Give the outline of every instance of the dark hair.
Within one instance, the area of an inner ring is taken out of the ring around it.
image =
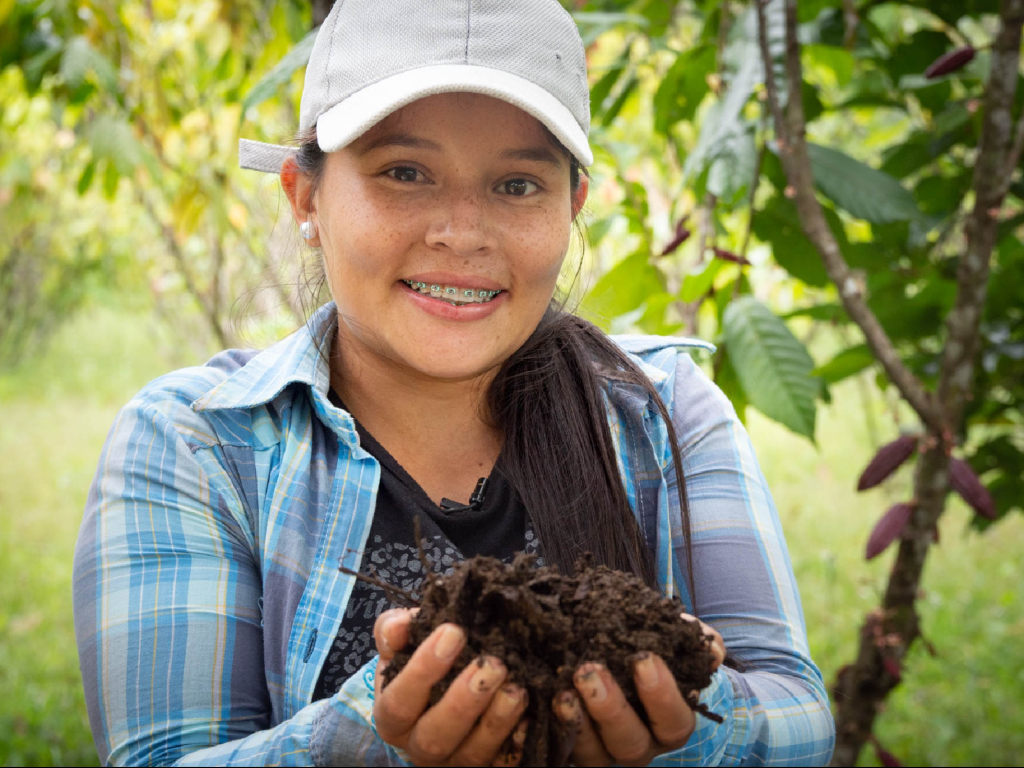
[[[646,392],[667,425],[681,508],[690,595],[696,612],[692,567],[692,549],[686,488],[677,437],[667,408],[645,373],[595,325],[566,311],[563,302],[554,298],[533,334],[500,368],[488,391],[489,416],[505,437],[498,468],[526,505],[546,559],[568,574],[581,554],[592,552],[594,563],[637,574],[652,588],[658,588],[653,542],[646,542],[629,503],[607,417],[606,388],[612,380],[639,387]],[[326,156],[317,144],[314,128],[298,137],[297,168],[309,177],[313,195],[322,179]],[[550,133],[549,138],[569,159],[572,190],[577,190],[584,172],[578,160]]]

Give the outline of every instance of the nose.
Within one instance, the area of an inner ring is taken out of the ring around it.
[[[426,235],[427,244],[434,248],[445,249],[457,255],[466,257],[483,255],[492,251],[496,245],[496,238],[491,224],[486,200],[480,194],[463,192],[441,202]]]

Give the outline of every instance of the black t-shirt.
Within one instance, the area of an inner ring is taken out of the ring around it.
[[[520,550],[536,554],[538,546],[525,506],[501,474],[501,458],[489,477],[485,496],[479,508],[450,511],[438,507],[400,464],[356,421],[361,446],[380,462],[381,472],[375,512],[359,569],[401,589],[415,592],[424,576],[414,535],[414,520],[419,517],[425,552],[436,571],[448,573],[456,562],[478,555],[492,556],[509,563]],[[340,627],[321,672],[313,697],[314,701],[331,696],[376,653],[372,630],[377,616],[392,605],[382,588],[358,580],[354,586]],[[333,389],[329,398],[338,408],[343,406]]]

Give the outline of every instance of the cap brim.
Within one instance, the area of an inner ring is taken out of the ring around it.
[[[316,122],[319,147],[326,152],[333,152],[349,144],[387,116],[404,106],[426,96],[451,92],[469,92],[487,95],[513,104],[536,118],[546,126],[585,167],[593,164],[593,156],[586,135],[570,111],[546,90],[526,79],[502,70],[479,66],[446,64],[412,69],[392,76],[359,90],[321,115]]]

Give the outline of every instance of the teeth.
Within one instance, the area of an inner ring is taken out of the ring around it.
[[[495,290],[464,288],[412,281],[402,281],[408,286],[419,293],[443,300],[455,306],[460,306],[475,303],[485,303],[490,301],[502,291]]]

